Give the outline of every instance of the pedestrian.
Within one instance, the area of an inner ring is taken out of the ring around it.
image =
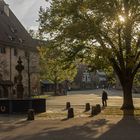
[[[106,91],[104,90],[103,89],[102,96],[102,103],[103,107],[106,107],[107,105],[108,96]]]

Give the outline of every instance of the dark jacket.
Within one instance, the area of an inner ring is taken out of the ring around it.
[[[107,92],[105,91],[103,91],[102,96],[102,100],[107,100],[108,98]]]

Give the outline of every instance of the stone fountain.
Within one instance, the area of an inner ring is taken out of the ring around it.
[[[19,60],[16,62],[18,63],[15,68],[16,69],[18,73],[17,80],[16,91],[18,100],[19,99],[23,99],[23,94],[24,90],[22,82],[22,72],[24,69],[24,65],[23,67],[21,59],[19,56]]]
[[[10,96],[6,96],[6,98],[0,98],[0,114],[4,114],[19,113],[28,113],[26,112],[30,109],[32,109],[36,112],[34,113],[38,113],[45,112],[46,110],[46,99],[40,98],[31,98],[25,99],[24,96],[24,87],[22,81],[22,71],[24,70],[24,66],[22,65],[22,61],[20,57],[19,58],[17,62],[17,66],[16,64],[15,69],[17,70],[18,74],[16,78],[17,79],[16,82],[15,91],[16,89],[16,98],[11,98],[12,96],[9,94],[12,94],[13,93],[8,93]],[[3,93],[5,96],[5,91],[3,90],[4,93]],[[4,82],[1,79],[2,83]]]

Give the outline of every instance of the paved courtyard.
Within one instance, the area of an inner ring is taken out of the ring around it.
[[[77,91],[69,91],[67,96],[56,96],[50,97],[47,101],[47,103],[48,107],[52,107],[55,106],[55,108],[60,106],[64,106],[66,103],[67,102],[71,102],[71,104],[76,106],[79,105],[86,105],[84,104],[89,102],[91,105],[100,104],[101,104],[102,89],[96,89],[98,90],[93,90]],[[122,91],[120,90],[107,90],[108,94],[108,106],[121,106],[122,104]],[[138,94],[133,94],[134,104],[136,107],[140,107],[140,93]]]
[[[140,127],[140,116],[126,116],[114,114],[115,115],[106,115],[102,113],[94,117],[85,116],[83,117],[76,117],[72,119],[66,120],[61,118],[47,119],[44,117],[40,117],[36,116],[35,121],[26,121],[26,115],[14,115],[10,116],[6,115],[0,115],[0,140],[79,140],[135,140],[140,140],[140,133],[139,135]],[[84,104],[89,101],[93,105],[98,104],[96,103],[101,103],[101,90],[93,90],[91,91],[83,91],[77,92],[73,91],[69,92],[67,96],[49,97],[47,101],[47,109],[48,115],[51,110],[52,112],[59,111],[64,111],[65,103],[69,100],[73,106],[76,110],[81,109],[79,110],[84,110]],[[116,106],[120,107],[122,103],[121,91],[111,90],[113,91],[108,91],[109,96],[108,105],[109,107]],[[134,98],[134,102],[135,106],[140,107],[140,94],[133,94]]]

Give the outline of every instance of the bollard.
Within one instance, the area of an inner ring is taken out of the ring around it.
[[[68,114],[67,118],[70,119],[68,118],[73,118],[74,116],[74,109],[73,108],[69,108],[68,110]]]
[[[67,102],[66,105],[66,109],[69,109],[71,106],[70,102]]]
[[[28,116],[27,120],[34,120],[35,119],[34,116],[35,114],[34,109],[29,109],[28,112]]]
[[[92,106],[91,111],[91,116],[94,116],[98,114],[97,111],[96,107]]]
[[[85,111],[89,111],[90,109],[90,104],[88,103],[86,103],[85,107]]]
[[[91,116],[94,116],[96,114],[94,113],[95,111],[94,112],[95,109],[94,105],[93,107],[92,105],[91,112]]]
[[[99,113],[101,112],[101,108],[100,104],[96,104],[96,108],[98,114]]]

